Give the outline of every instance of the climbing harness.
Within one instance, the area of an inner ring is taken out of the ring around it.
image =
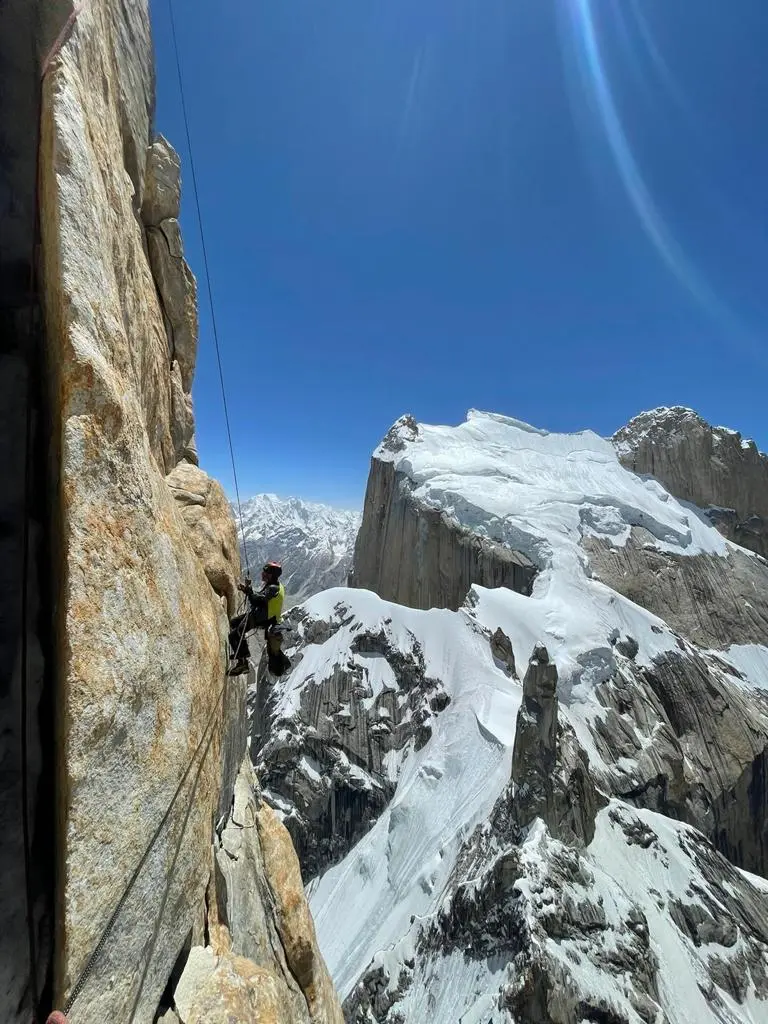
[[[246,613],[247,609],[247,598],[244,596],[238,609],[237,616],[242,618],[237,647],[233,655],[231,655],[231,660],[235,665],[239,663],[240,650],[247,634],[248,630],[247,628],[248,622]],[[229,677],[230,672],[226,673]]]

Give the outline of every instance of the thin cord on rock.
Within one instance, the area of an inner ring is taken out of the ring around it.
[[[64,1013],[68,1015],[85,985],[97,962],[108,937],[156,842],[171,813],[205,740],[209,739],[201,764],[205,759],[210,741],[208,734],[213,735],[214,718],[227,686],[226,680],[219,693],[195,752],[192,756],[164,814],[159,823],[103,930],[100,938],[89,958],[65,1005]]]
[[[244,526],[231,430],[215,313],[210,272],[205,241],[205,237],[189,125],[173,7],[173,0],[168,0],[171,28],[184,124],[196,207],[212,326],[230,455],[239,517],[243,551],[246,563],[246,570],[250,575],[250,569],[247,548],[245,542]]]
[[[149,952],[134,1001],[130,1020],[134,1017],[141,995],[168,898],[173,871],[194,801],[201,772],[214,735],[214,719],[226,688],[226,682],[220,691],[197,747],[175,791],[167,808],[129,880],[68,998],[64,1011],[68,1016],[97,963],[113,927],[177,800],[204,743],[205,747],[196,772],[172,866],[150,943]],[[175,56],[198,221],[219,376],[241,533],[244,542],[244,525],[212,291],[211,280],[184,91],[172,0],[168,0]],[[27,464],[25,483],[24,577],[22,583],[22,652],[21,677],[22,699],[22,762],[27,763],[27,636],[29,509],[30,471]],[[37,990],[34,920],[32,912],[30,870],[30,840],[27,801],[28,800],[26,770],[23,774],[24,836],[32,990],[35,1020],[40,1020]],[[46,73],[63,40],[84,4],[76,6],[43,63],[42,76]],[[31,401],[28,393],[27,424],[27,460],[30,454],[32,423]],[[246,633],[247,619],[242,624],[235,657],[237,658]],[[34,247],[36,243],[37,225],[36,221],[30,289],[34,287]],[[250,573],[247,550],[243,541],[246,569]],[[39,194],[36,198],[36,210],[39,202]]]

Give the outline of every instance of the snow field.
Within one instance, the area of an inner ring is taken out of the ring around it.
[[[348,994],[376,952],[393,945],[410,931],[410,919],[434,912],[463,840],[486,817],[509,779],[516,718],[521,696],[520,685],[495,666],[487,639],[464,612],[411,610],[384,601],[367,591],[337,589],[312,598],[305,606],[310,613],[330,618],[340,601],[356,618],[322,645],[308,647],[286,694],[287,709],[310,673],[328,672],[337,658],[346,656],[358,622],[371,631],[385,627],[404,652],[409,650],[416,636],[422,647],[427,675],[441,679],[452,702],[431,720],[433,735],[425,747],[404,759],[394,799],[375,825],[341,864],[330,869],[311,886],[311,906],[323,954],[343,999]]]
[[[321,949],[343,1000],[372,962],[384,965],[396,982],[402,963],[411,956],[421,921],[437,912],[463,842],[486,820],[509,779],[521,685],[495,665],[487,638],[499,626],[511,639],[521,680],[535,644],[544,643],[558,669],[561,715],[570,722],[594,765],[597,756],[588,722],[601,711],[593,690],[617,669],[612,643],[630,634],[639,644],[637,663],[647,666],[661,652],[677,649],[677,639],[664,622],[592,578],[581,540],[591,535],[624,545],[633,526],[645,527],[657,548],[679,554],[727,557],[730,545],[695,509],[675,500],[655,481],[635,476],[620,465],[613,445],[590,432],[558,436],[494,414],[472,412],[459,428],[419,426],[417,437],[403,420],[375,454],[409,477],[418,500],[444,510],[474,532],[522,551],[541,568],[531,596],[473,586],[464,611],[419,611],[384,602],[371,592],[339,588],[319,594],[304,605],[312,617],[346,622],[326,642],[305,646],[303,659],[281,684],[280,713],[291,718],[302,690],[348,659],[356,631],[386,629],[394,645],[408,653],[416,639],[423,650],[427,675],[440,679],[452,702],[431,720],[432,736],[421,750],[393,754],[387,769],[398,784],[391,805],[345,859],[307,887]],[[617,939],[633,905],[643,909],[659,966],[660,1000],[673,1024],[703,1024],[717,1020],[698,984],[709,981],[705,948],[697,950],[670,919],[667,896],[684,894],[698,873],[679,840],[686,827],[649,812],[639,812],[614,802],[598,815],[596,836],[585,855],[593,875],[589,898],[600,897],[615,934],[603,933],[605,947]],[[500,962],[474,961],[454,953],[417,962],[416,977],[398,1007],[409,1024],[498,1024],[495,998],[509,968]],[[618,1004],[632,1022],[641,1020],[614,977],[582,956],[578,965],[566,956],[566,943],[548,942],[548,952],[563,963],[583,989]],[[741,684],[768,689],[768,648],[742,644],[724,655],[746,676]],[[533,826],[522,850],[531,878],[543,874],[552,840],[540,822]],[[652,827],[658,839],[649,849],[629,844],[609,810],[618,810]],[[395,682],[384,658],[354,655],[375,695]],[[768,1012],[752,991],[742,1007],[721,995],[735,1022],[765,1024]],[[403,447],[393,452],[391,442],[399,438]]]

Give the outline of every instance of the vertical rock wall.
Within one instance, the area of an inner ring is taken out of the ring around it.
[[[704,509],[724,536],[768,558],[768,456],[759,451],[754,441],[743,439],[738,432],[722,427],[713,427],[692,410],[684,407],[654,409],[640,414],[612,436],[622,463],[634,472],[651,474],[661,481],[671,493]]]
[[[202,939],[214,815],[219,805],[222,776],[222,693],[226,663],[226,603],[238,565],[232,521],[209,515],[208,541],[195,538],[165,477],[189,451],[192,433],[190,392],[196,337],[194,282],[183,260],[177,228],[178,183],[159,174],[150,137],[153,96],[153,70],[147,2],[109,1],[84,5],[45,82],[42,119],[41,174],[42,260],[52,432],[54,574],[59,586],[55,625],[59,696],[57,785],[59,810],[56,993],[62,1003],[78,981],[123,895],[127,895],[77,1000],[73,1016],[76,1021],[119,1020],[151,1021],[179,952],[191,940]],[[162,213],[159,230],[169,221],[176,226],[173,254],[159,273],[141,216],[142,209]],[[189,335],[180,349],[176,319],[162,298],[173,289],[183,308]],[[202,507],[221,508],[224,494],[208,480]],[[132,887],[132,874],[149,847],[150,852]],[[162,186],[169,186],[176,199],[163,203]]]
[[[370,468],[361,527],[357,536],[350,586],[373,590],[382,598],[417,608],[446,607],[455,610],[461,606],[472,584],[488,587],[504,587],[529,594],[536,572],[535,566],[523,554],[489,541],[463,528],[446,513],[424,506],[414,498],[407,477],[395,471],[393,463],[373,457]]]
[[[557,670],[543,645],[536,645],[523,681],[523,698],[517,720],[512,766],[514,797],[510,802],[510,818],[521,828],[529,827],[538,816],[545,822],[551,834],[564,842],[588,845],[594,837],[594,823],[597,812],[605,802],[599,795],[589,773],[588,760],[570,727],[566,727],[558,720]]]
[[[330,978],[317,945],[314,927],[304,894],[298,859],[289,834],[274,811],[261,800],[252,768],[246,760],[236,781],[232,815],[216,839],[216,906],[220,923],[216,950],[205,951],[210,965],[219,972],[229,952],[245,958],[256,968],[255,987],[260,1016],[254,1019],[297,1024],[343,1024],[341,1009]],[[196,996],[184,1006],[189,971],[177,990],[176,1007],[184,1024],[209,1024],[212,1015],[201,1012],[200,1002],[230,987],[209,977],[195,980]],[[243,971],[234,970],[240,977],[238,987],[242,987]],[[253,1019],[249,1014],[234,1018],[245,1021]],[[201,960],[204,951],[196,951],[196,957]],[[188,1003],[197,1003],[197,1012]]]
[[[97,0],[74,7],[72,0],[9,0],[0,9],[0,454],[5,481],[0,503],[1,700],[0,889],[6,924],[0,943],[0,1020],[28,1024],[34,1013],[26,923],[31,905],[40,1016],[72,999],[71,1024],[197,1020],[208,1024],[269,1019],[318,1024],[341,1024],[341,1010],[317,946],[290,837],[277,818],[259,804],[260,837],[243,824],[243,858],[217,893],[213,852],[238,839],[241,807],[259,805],[254,779],[240,779],[241,802],[232,803],[247,740],[244,680],[226,680],[228,616],[234,609],[239,546],[224,490],[197,466],[191,396],[197,341],[196,283],[183,255],[179,225],[180,161],[165,139],[150,137],[155,88],[147,0]],[[185,969],[200,955],[215,966],[189,1018],[185,994],[197,992]],[[21,800],[23,777],[29,788],[30,901],[26,895]],[[61,44],[40,87],[40,61],[59,35]],[[22,702],[21,656],[27,664],[27,700]],[[26,708],[27,772],[20,739]],[[28,612],[24,637],[21,598],[26,589]],[[39,189],[35,178],[40,114]]]
[[[36,127],[39,85],[39,53],[49,42],[39,24],[37,4],[31,0],[5,0],[0,6],[0,735],[0,896],[4,925],[0,939],[0,1020],[29,1022],[33,1008],[22,814],[25,778],[29,833],[29,895],[32,905],[36,986],[38,993],[46,994],[51,958],[52,898],[52,822],[51,761],[52,693],[46,624],[51,594],[47,550],[47,500],[45,482],[45,449],[48,429],[42,362],[42,326],[33,273],[36,238],[35,202]],[[55,11],[60,5],[53,0],[47,6]],[[22,743],[22,730],[26,735],[26,751]]]

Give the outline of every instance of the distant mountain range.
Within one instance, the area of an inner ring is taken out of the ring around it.
[[[334,508],[323,504],[308,502],[296,497],[283,498],[265,492],[243,502],[243,539],[254,581],[258,580],[258,570],[265,561],[272,559],[280,561],[284,567],[283,581],[290,604],[298,603],[323,590],[345,584],[351,565],[355,539],[361,520],[361,512]]]

